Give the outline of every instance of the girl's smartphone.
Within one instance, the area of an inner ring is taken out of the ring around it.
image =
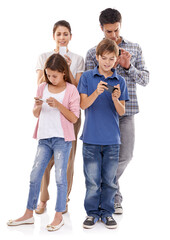
[[[66,55],[66,49],[67,51],[66,46],[60,46],[59,49],[59,54],[63,56]]]

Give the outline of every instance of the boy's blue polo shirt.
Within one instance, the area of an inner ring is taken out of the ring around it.
[[[101,94],[100,94],[91,106],[85,110],[85,120],[82,134],[80,138],[84,142],[89,144],[104,145],[121,144],[120,138],[119,121],[119,116],[115,108],[111,95],[108,91],[105,91]],[[79,81],[78,88],[79,93],[87,94],[89,96],[96,90],[97,86],[100,81],[104,81],[113,86],[120,84],[121,95],[119,100],[123,100],[128,101],[129,99],[128,93],[126,85],[124,78],[117,74],[116,70],[112,68],[113,75],[107,78],[99,74],[97,66],[92,70],[90,70],[83,73]]]

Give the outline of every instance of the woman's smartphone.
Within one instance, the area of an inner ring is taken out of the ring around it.
[[[59,54],[63,56],[63,58],[65,54],[66,56],[66,49],[67,51],[66,46],[60,46],[59,49]]]

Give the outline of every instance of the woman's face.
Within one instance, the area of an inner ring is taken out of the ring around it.
[[[70,41],[72,36],[69,31],[67,27],[62,26],[58,26],[53,36],[54,40],[55,40],[56,44],[58,47],[63,46],[67,46],[69,42]]]

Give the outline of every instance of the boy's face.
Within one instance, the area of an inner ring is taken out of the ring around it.
[[[113,24],[105,24],[102,26],[101,27],[102,31],[104,32],[105,38],[107,38],[113,40],[118,44],[119,44],[121,39],[120,36],[120,30],[121,26],[120,22],[117,22]]]
[[[111,71],[111,70],[114,66],[116,62],[117,58],[114,52],[108,53],[110,52],[104,52],[102,55],[96,56],[96,58],[99,64],[99,69],[103,72],[107,72]]]

